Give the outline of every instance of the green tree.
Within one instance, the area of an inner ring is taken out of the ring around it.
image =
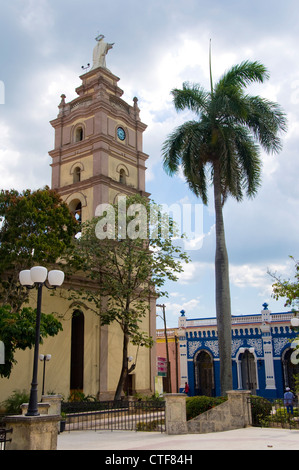
[[[28,290],[19,285],[19,272],[23,269],[29,269],[36,264],[42,264],[48,267],[52,267],[70,243],[78,229],[78,223],[66,204],[62,200],[58,193],[48,187],[35,191],[26,190],[21,193],[15,190],[5,191],[0,191],[0,340],[5,344],[5,364],[0,366],[0,375],[8,378],[15,363],[14,354],[17,349],[24,350],[33,346],[35,341],[36,310],[22,305],[28,300]],[[41,314],[41,339],[50,336],[55,336],[62,329],[62,325],[52,314],[48,315]]]
[[[183,83],[182,89],[172,89],[174,105],[177,111],[188,109],[197,115],[197,119],[186,122],[170,133],[162,148],[165,169],[170,174],[176,173],[181,167],[190,189],[196,196],[201,198],[204,204],[208,204],[208,187],[211,182],[214,188],[214,201],[216,225],[215,279],[216,285],[216,310],[218,330],[220,361],[220,373],[221,389],[223,394],[232,387],[231,352],[231,311],[228,256],[226,246],[223,213],[223,206],[228,196],[232,196],[238,201],[242,200],[244,193],[249,197],[254,197],[261,183],[261,168],[260,145],[266,152],[277,152],[282,148],[278,132],[286,130],[286,118],[279,105],[258,96],[251,96],[245,93],[246,86],[254,82],[262,83],[270,77],[266,68],[258,62],[245,61],[229,69],[214,86],[210,67],[211,91],[206,91],[198,84]]]
[[[31,349],[35,343],[36,310],[29,307],[25,307],[19,312],[13,312],[9,306],[0,306],[0,340],[4,343],[5,349],[5,363],[0,365],[0,376],[3,377],[9,378],[13,365],[17,363],[14,357],[16,350],[24,350],[28,348]],[[53,314],[41,314],[41,344],[44,338],[57,335],[62,328],[61,322],[56,319]]]
[[[36,191],[25,190],[21,193],[15,190],[5,191],[0,191],[0,305],[10,305],[13,311],[17,311],[28,297],[27,289],[19,289],[18,276],[21,269],[30,269],[33,265],[42,264],[47,267],[53,265],[65,250],[78,230],[78,223],[66,204],[62,200],[57,192],[47,187]]]
[[[163,295],[168,295],[162,289],[166,280],[177,281],[177,273],[182,271],[181,261],[188,262],[188,258],[172,241],[171,237],[165,237],[165,233],[160,229],[167,227],[167,221],[158,206],[151,204],[143,197],[137,195],[129,197],[120,198],[116,204],[104,206],[101,214],[82,226],[82,236],[74,242],[67,263],[77,274],[81,271],[92,284],[85,284],[81,291],[73,290],[73,298],[90,301],[89,306],[93,305],[95,313],[100,315],[101,325],[108,325],[116,321],[120,327],[123,335],[122,354],[122,366],[118,384],[115,394],[115,400],[120,399],[127,375],[136,367],[136,360],[129,369],[128,364],[128,348],[129,342],[139,347],[152,347],[152,339],[146,332],[142,331],[142,321],[150,311],[149,301]],[[171,221],[169,235],[174,235],[174,227]],[[150,231],[149,223],[150,219],[154,222]]]
[[[273,278],[274,282],[272,286],[273,292],[273,296],[277,301],[281,298],[285,298],[285,306],[290,307],[297,311],[299,310],[299,261],[295,261],[291,255],[290,257],[294,262],[294,278],[291,280],[290,278],[286,279],[282,279],[277,273],[273,273],[269,272],[270,276]]]

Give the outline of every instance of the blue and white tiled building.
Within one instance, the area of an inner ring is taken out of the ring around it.
[[[273,313],[268,309],[268,305],[264,304],[260,314],[237,316],[232,316],[232,356],[233,390],[244,389],[251,390],[253,394],[269,398],[282,398],[285,387],[294,388],[294,374],[299,374],[299,350],[295,351],[297,334],[291,327],[292,312]],[[185,381],[189,384],[191,396],[196,395],[217,396],[221,395],[220,386],[220,368],[217,329],[216,318],[196,319],[187,318],[184,311],[180,312],[178,329],[180,356],[180,392],[184,389]]]

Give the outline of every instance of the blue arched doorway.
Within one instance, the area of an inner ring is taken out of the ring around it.
[[[208,396],[215,396],[214,366],[213,359],[212,355],[206,350],[201,350],[196,353],[194,357],[194,367],[195,389],[195,395]]]

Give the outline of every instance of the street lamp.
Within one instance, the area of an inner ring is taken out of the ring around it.
[[[291,320],[291,325],[294,327],[298,327],[299,325],[299,318],[295,316],[295,318],[294,316]]]
[[[36,324],[35,341],[34,353],[33,372],[30,395],[28,410],[25,416],[39,416],[38,408],[37,385],[38,360],[39,356],[40,328],[42,293],[42,287],[45,286],[49,289],[54,289],[62,284],[64,280],[64,273],[59,270],[52,270],[48,273],[47,268],[40,266],[36,266],[28,270],[22,270],[19,274],[19,278],[20,284],[30,289],[36,287],[38,291],[37,302]],[[48,285],[45,283],[48,277]]]
[[[172,392],[171,377],[171,372],[169,358],[168,340],[167,333],[166,318],[165,311],[165,307],[167,307],[163,304],[156,304],[156,307],[161,307],[163,312],[164,332],[165,336],[166,348],[167,370],[167,378],[168,392],[170,393]]]
[[[45,355],[41,354],[39,356],[40,361],[42,361],[44,362],[43,369],[43,380],[42,393],[42,397],[44,394],[45,377],[45,371],[46,361],[49,361],[51,359],[51,355],[49,354]]]

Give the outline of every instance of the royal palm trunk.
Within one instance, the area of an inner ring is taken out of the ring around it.
[[[226,247],[222,206],[220,168],[219,160],[215,160],[214,165],[214,199],[216,223],[216,242],[215,265],[216,301],[216,310],[218,334],[219,351],[220,361],[220,374],[221,394],[225,395],[227,391],[232,390],[232,371],[231,348],[231,312],[228,256]]]

